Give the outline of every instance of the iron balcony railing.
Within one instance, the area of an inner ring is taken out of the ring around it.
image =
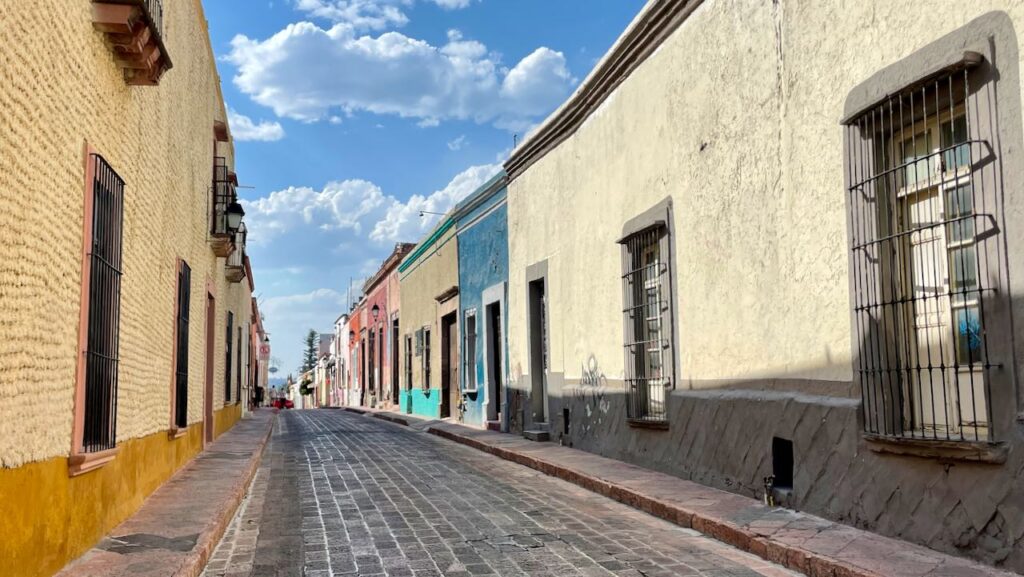
[[[225,157],[216,157],[215,159],[212,189],[211,234],[215,236],[226,236],[232,234],[228,222],[227,209],[237,198],[236,188]]]
[[[226,267],[234,269],[240,269],[244,268],[244,260],[245,256],[247,231],[244,221],[234,235],[234,251],[227,257]]]

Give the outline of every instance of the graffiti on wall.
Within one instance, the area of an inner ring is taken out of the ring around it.
[[[582,436],[586,436],[590,431],[600,427],[605,417],[609,413],[611,405],[608,395],[608,382],[595,356],[591,354],[581,366],[581,372],[580,385],[572,389],[573,405],[581,410],[583,414],[581,419],[573,421],[575,430]]]

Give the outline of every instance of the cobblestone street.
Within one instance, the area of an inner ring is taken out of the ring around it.
[[[332,575],[447,576],[489,575],[518,576],[611,575],[770,576],[796,575],[758,558],[532,470],[407,428],[341,411],[283,411],[250,492],[203,575],[210,577],[328,576]]]

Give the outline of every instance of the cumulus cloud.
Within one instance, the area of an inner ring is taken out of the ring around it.
[[[271,107],[278,116],[309,122],[361,111],[417,119],[420,126],[430,126],[447,119],[470,120],[512,130],[530,126],[568,96],[575,83],[563,54],[546,47],[539,48],[508,69],[483,43],[466,39],[457,30],[449,31],[447,42],[441,47],[393,31],[374,36],[358,34],[356,26],[342,21],[326,29],[310,22],[293,23],[264,41],[239,35],[232,40],[232,48],[226,59],[238,68],[233,80],[239,89],[260,104]],[[299,0],[319,5],[327,3],[322,0]]]
[[[327,20],[336,23],[345,23],[359,29],[380,29],[403,26],[408,23],[409,19],[404,10],[410,8],[415,4],[415,0],[295,0],[295,8],[313,17]],[[434,4],[446,10],[453,10],[467,8],[473,0],[429,0]]]
[[[437,223],[439,216],[426,214],[420,218],[420,211],[444,213],[451,209],[460,201],[497,174],[501,168],[501,164],[491,164],[471,167],[458,175],[444,188],[427,195],[414,195],[405,202],[393,200],[382,219],[377,222],[370,234],[371,239],[381,242],[392,241],[417,240]]]
[[[302,354],[302,339],[310,328],[323,332],[331,332],[334,319],[346,310],[346,294],[330,288],[318,288],[310,291],[267,298],[260,303],[260,310],[264,315],[268,332],[272,335],[273,356],[285,359],[285,365],[281,367],[282,373],[277,376],[284,377],[287,373],[295,371]]]
[[[240,141],[263,141],[265,142],[281,140],[285,135],[283,127],[277,122],[266,121],[262,120],[257,123],[250,118],[235,111],[229,108],[228,111],[228,120],[231,132],[235,140]]]
[[[392,199],[386,199],[378,186],[368,181],[355,179],[329,183],[320,191],[307,187],[290,187],[255,200],[240,200],[245,210],[251,242],[255,244],[265,244],[284,233],[299,228],[329,231],[346,228],[357,234],[361,233],[364,220],[386,206]]]

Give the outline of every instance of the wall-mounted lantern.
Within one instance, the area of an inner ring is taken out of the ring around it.
[[[376,304],[371,308],[371,314],[374,320],[376,321],[379,315],[380,311],[380,307]]]
[[[227,224],[228,229],[232,232],[236,231],[241,227],[242,219],[245,214],[243,207],[236,201],[229,204],[226,210]]]

